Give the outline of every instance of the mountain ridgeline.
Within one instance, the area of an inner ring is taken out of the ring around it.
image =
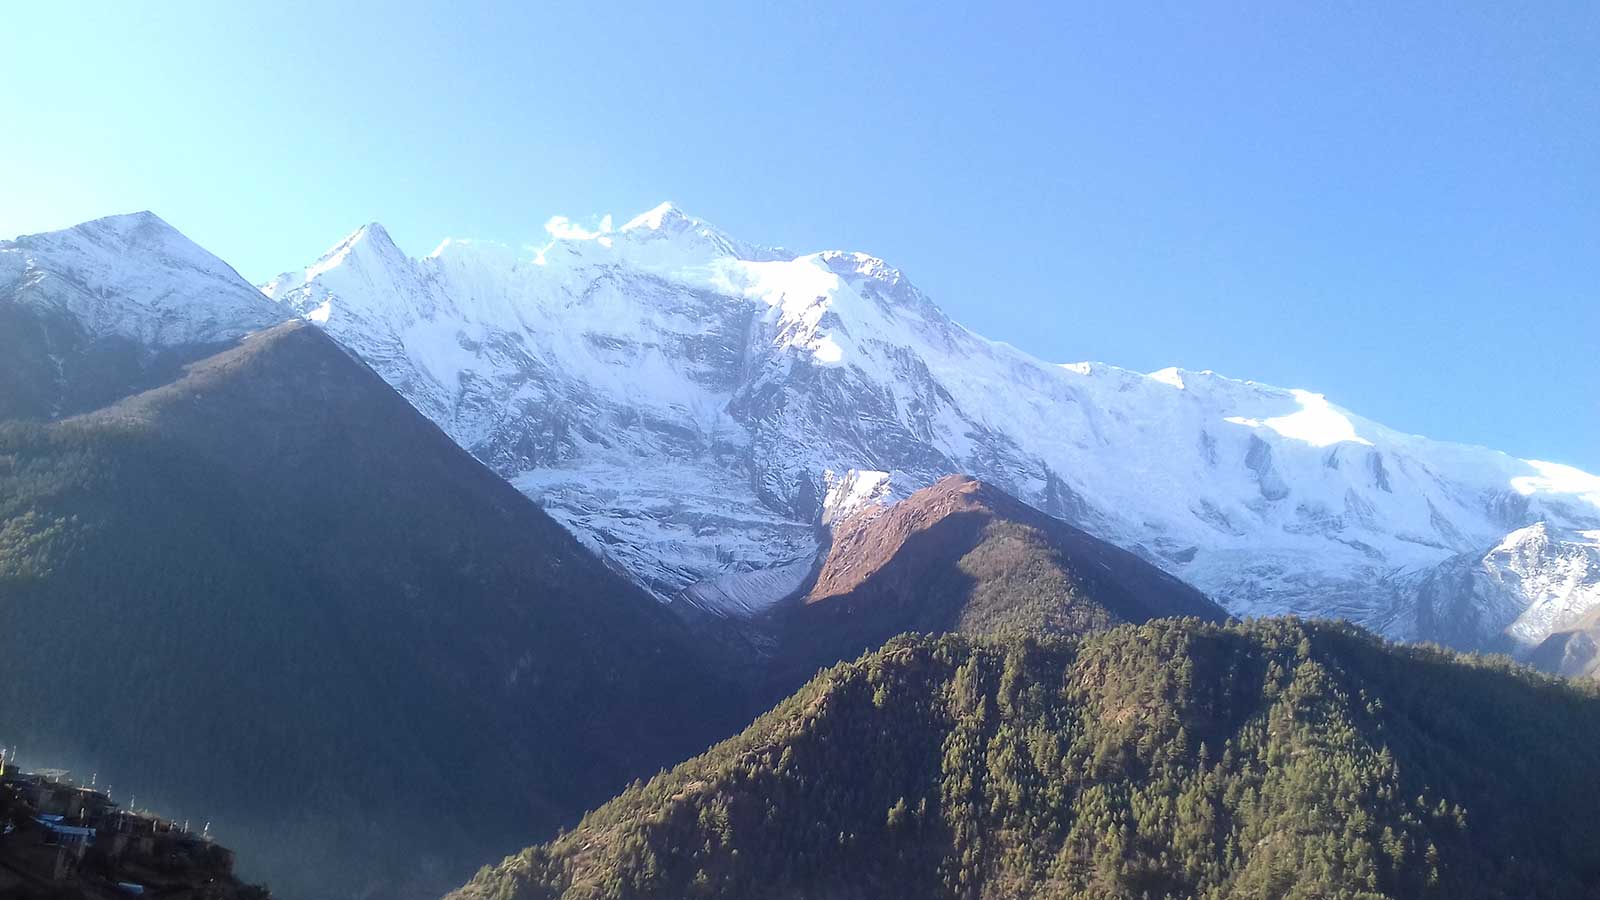
[[[830,543],[816,574],[797,597],[774,608],[769,624],[776,637],[772,665],[780,696],[789,693],[819,669],[874,648],[901,632],[1038,637],[1081,634],[1159,617],[1194,616],[1220,622],[1227,613],[1191,587],[1148,562],[1023,503],[988,484],[966,476],[950,476],[891,505],[871,505],[833,523]]]
[[[359,362],[314,327],[291,320],[187,367],[179,379],[84,415],[53,422],[0,424],[0,596],[7,623],[0,641],[0,734],[31,752],[103,774],[179,815],[208,820],[241,855],[241,870],[291,897],[427,896],[457,883],[496,844],[508,851],[551,832],[634,778],[698,751],[739,724],[703,698],[725,694],[718,676],[700,664],[676,618],[603,564],[516,490],[482,467]]]
[[[1392,646],[1348,625],[1228,617],[1296,612],[1355,619],[1396,638],[1506,651],[1573,676],[1600,670],[1600,479],[1562,466],[1408,436],[1338,409],[1320,396],[1200,373],[1049,365],[960,328],[890,266],[862,253],[791,254],[739,242],[665,205],[605,234],[557,238],[535,256],[459,240],[414,261],[373,224],[260,290],[148,212],[0,243],[0,734],[30,755],[99,774],[179,817],[211,821],[247,877],[306,900],[414,900],[461,885],[475,865],[531,845],[462,887],[461,898],[1012,898],[1600,897],[1600,823],[1590,808],[1600,757],[1600,702],[1591,683],[1564,684],[1500,662]]]
[[[295,315],[334,336],[455,441],[542,506],[583,543],[660,600],[731,601],[721,612],[748,618],[769,613],[822,550],[818,535],[835,472],[875,472],[895,499],[961,471],[1141,557],[1203,591],[1233,614],[1346,618],[1396,639],[1529,655],[1546,636],[1572,628],[1600,602],[1600,477],[1562,465],[1418,437],[1361,417],[1314,393],[1173,368],[1145,374],[1097,363],[1050,364],[960,327],[896,268],[863,252],[792,253],[737,240],[665,203],[613,230],[562,232],[537,251],[452,239],[421,260],[407,256],[376,222],[353,231],[312,265],[288,271],[254,290],[229,267],[147,212],[0,243],[0,390],[0,417],[61,418],[170,379],[179,366],[247,333]]]
[[[840,523],[840,554],[822,563],[815,587],[761,622],[770,655],[731,663],[713,655],[718,629],[754,626],[720,619],[696,637],[669,608],[631,585],[509,484],[483,467],[322,329],[290,319],[223,264],[147,213],[109,219],[0,246],[0,273],[9,277],[7,338],[21,351],[2,366],[20,398],[1,410],[0,598],[10,619],[0,663],[0,734],[76,769],[115,772],[177,812],[210,819],[241,853],[243,869],[293,896],[422,896],[455,885],[479,861],[543,838],[632,779],[700,751],[827,666],[907,629],[1070,631],[1171,612],[1222,615],[1195,592],[1151,566],[975,482],[949,482],[900,507]],[[880,549],[860,553],[859,584],[841,577],[852,541]],[[762,665],[766,678],[732,681],[748,665]]]
[[[1600,589],[1569,591],[1560,577],[1572,552],[1586,552],[1591,579],[1600,576],[1600,515],[1600,477],[1562,465],[1419,437],[1345,410],[1319,393],[1174,368],[1142,373],[1100,363],[1054,364],[963,328],[894,266],[863,252],[791,253],[738,240],[668,204],[610,230],[556,234],[539,250],[451,239],[421,259],[409,257],[375,224],[357,230],[310,266],[283,273],[262,287],[285,311],[315,322],[356,353],[450,435],[659,597],[737,597],[731,613],[761,612],[792,586],[783,578],[754,578],[738,590],[698,590],[750,571],[779,570],[817,553],[815,531],[837,472],[875,472],[901,498],[952,473],[968,473],[1045,512],[1146,558],[1238,614],[1347,618],[1397,639],[1451,642],[1461,649],[1493,649],[1508,634],[1523,653],[1600,601]],[[1547,524],[1551,541],[1527,541],[1526,528]],[[985,270],[1019,263],[1001,258],[970,261]]]
[[[0,419],[51,420],[97,409],[137,392],[170,382],[182,374],[182,366],[227,348],[243,334],[275,324],[284,318],[226,264],[193,243],[158,217],[146,212],[94,220],[70,229],[0,242]]]
[[[650,781],[633,785],[569,833],[485,869],[452,900],[879,898],[1365,898],[1600,898],[1600,820],[1593,815],[1594,776],[1600,769],[1600,697],[1595,690],[1472,657],[1388,645],[1349,625],[1278,620],[1218,625],[1185,618],[1121,627],[1086,638],[1045,640],[902,637],[857,661],[831,668],[736,737]]]

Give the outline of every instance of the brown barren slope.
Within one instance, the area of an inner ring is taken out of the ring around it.
[[[864,509],[835,525],[832,544],[809,591],[777,611],[779,646],[774,665],[774,687],[791,690],[821,666],[855,656],[904,631],[1045,636],[1082,633],[1161,617],[1192,616],[1220,622],[1227,614],[1194,588],[1142,559],[1021,502],[993,486],[966,476],[952,475],[892,506]]]

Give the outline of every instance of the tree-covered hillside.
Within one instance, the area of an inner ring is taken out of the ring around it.
[[[726,710],[704,699],[729,694],[720,679],[698,664],[681,627],[659,604],[611,572],[530,501],[471,458],[372,373],[313,327],[290,323],[250,337],[237,347],[190,366],[181,379],[87,415],[51,424],[0,424],[0,735],[31,759],[50,759],[188,819],[213,821],[220,837],[239,850],[242,871],[292,897],[437,896],[488,857],[546,837],[635,778],[682,759],[738,727]]]
[[[982,642],[957,636],[896,638],[879,651],[828,670],[739,736],[647,783],[635,784],[568,834],[485,869],[455,896],[460,900],[532,900],[536,898],[1236,898],[1600,898],[1600,818],[1593,813],[1600,754],[1600,699],[1593,690],[1481,659],[1386,644],[1350,626],[1287,620],[1221,625],[1186,619],[1127,626],[1078,640]]]

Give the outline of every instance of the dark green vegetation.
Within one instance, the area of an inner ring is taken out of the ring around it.
[[[1136,556],[1031,507],[993,487],[966,476],[949,476],[888,508],[865,511],[836,524],[828,554],[804,596],[775,610],[773,630],[777,636],[771,678],[774,701],[798,688],[819,669],[877,647],[892,636],[908,631],[1018,637],[1073,635],[1166,616],[1192,616],[1221,621],[1227,613],[1195,589]]]
[[[1185,619],[1122,627],[1080,640],[977,642],[959,636],[896,638],[878,652],[828,670],[736,738],[624,794],[588,816],[577,830],[479,873],[458,898],[1089,898],[1600,898],[1600,820],[1593,807],[1600,762],[1600,698],[1591,690],[1468,656],[1390,646],[1350,626],[1287,620],[1221,625]]]
[[[40,315],[15,304],[0,302],[0,420],[47,420],[97,409],[138,391],[158,386],[181,376],[183,365],[226,349],[225,345],[188,345],[153,352],[128,339],[111,337],[95,340],[86,337],[77,323],[65,315]]]
[[[610,571],[518,492],[469,457],[368,370],[312,327],[286,323],[190,367],[180,380],[57,424],[0,424],[0,736],[34,758],[48,757],[181,817],[212,821],[218,837],[239,850],[241,872],[290,897],[422,895],[455,885],[481,860],[547,836],[636,777],[688,756],[738,727],[704,700],[729,693],[694,662],[676,619]]]

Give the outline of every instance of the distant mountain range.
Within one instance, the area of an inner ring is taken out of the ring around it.
[[[780,599],[818,551],[816,529],[845,480],[899,498],[950,473],[967,473],[1165,568],[1239,615],[1291,614],[1344,617],[1400,638],[1444,640],[1462,647],[1529,647],[1592,607],[1600,574],[1600,478],[1568,467],[1404,434],[1348,412],[1316,394],[1172,368],[1146,375],[1096,363],[1051,365],[959,327],[891,265],[860,252],[793,254],[736,240],[666,204],[609,231],[567,231],[541,250],[522,251],[473,241],[446,241],[422,260],[407,257],[377,224],[357,230],[314,264],[268,282],[263,292],[337,337],[473,454],[529,494],[584,541],[663,599],[683,598],[742,616]],[[1556,538],[1521,546],[1516,579],[1498,577],[1498,550],[1537,523]],[[1576,552],[1585,572],[1568,579]]]
[[[1143,375],[1099,364],[1050,365],[960,328],[894,268],[865,254],[833,251],[800,255],[739,241],[665,204],[613,230],[566,229],[539,250],[451,239],[423,259],[408,258],[376,223],[357,230],[315,263],[252,290],[227,266],[147,212],[6,243],[0,253],[4,353],[0,415],[51,419],[113,400],[129,386],[159,382],[184,361],[242,334],[297,315],[334,336],[461,445],[523,491],[610,564],[662,599],[738,618],[755,616],[795,590],[818,560],[833,505],[902,498],[952,472],[969,474],[1167,569],[1239,616],[1286,613],[1347,618],[1396,638],[1526,654],[1548,635],[1575,625],[1600,601],[1600,478],[1563,466],[1402,434],[1345,411],[1315,394],[1174,369]]]
[[[48,418],[95,406],[143,373],[168,376],[185,353],[295,315],[317,324],[357,355],[451,437],[538,502],[591,548],[654,594],[747,616],[785,596],[815,559],[828,499],[848,477],[892,499],[960,471],[1157,563],[1239,615],[1290,613],[1344,617],[1397,637],[1521,651],[1583,617],[1600,578],[1600,478],[1568,467],[1402,434],[1343,410],[1318,395],[1174,369],[1143,375],[1099,364],[1050,365],[960,328],[894,268],[861,252],[796,255],[739,241],[665,204],[612,231],[567,230],[539,251],[452,239],[421,260],[407,257],[376,223],[357,230],[314,264],[261,286],[279,307],[260,303],[231,269],[149,214],[107,219],[6,244],[0,254],[1,316],[24,307],[56,313],[5,328],[4,413]],[[1553,537],[1523,546],[1515,580],[1494,576],[1496,552],[1537,523]],[[1495,588],[1468,587],[1463,570],[1483,570]]]
[[[257,288],[152,214],[134,213],[0,244],[0,683],[0,735],[75,768],[142,779],[174,813],[213,819],[244,871],[293,897],[421,897],[463,882],[475,864],[547,838],[628,783],[702,750],[826,668],[906,631],[955,632],[986,647],[1025,647],[1177,615],[1160,640],[1256,641],[1260,632],[1216,631],[1227,617],[1286,612],[1351,619],[1396,638],[1510,652],[1564,674],[1593,674],[1600,607],[1600,479],[1566,467],[1395,433],[1308,394],[1171,369],[1146,376],[1097,364],[1051,366],[956,326],[896,270],[862,253],[792,254],[737,241],[665,205],[615,230],[572,231],[533,252],[451,240],[423,260],[408,258],[376,224],[358,230],[316,263]],[[924,716],[943,681],[907,687],[908,716]],[[998,666],[996,652],[957,641],[935,651]],[[903,723],[936,742],[950,721],[925,718]],[[843,743],[862,758],[908,748]],[[597,860],[557,848],[563,867]],[[1074,643],[1048,657],[1071,671]]]

